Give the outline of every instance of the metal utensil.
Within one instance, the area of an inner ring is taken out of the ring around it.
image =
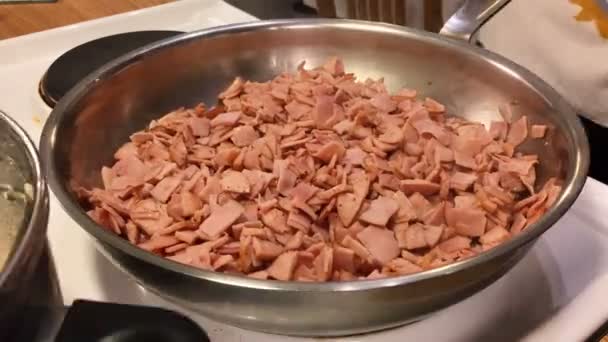
[[[345,335],[392,327],[417,320],[468,297],[498,279],[522,258],[538,236],[548,229],[567,211],[582,189],[588,166],[588,146],[584,130],[571,107],[548,85],[525,69],[493,53],[438,35],[386,24],[336,20],[282,20],[232,25],[193,32],[152,44],[115,60],[84,79],[58,103],[46,123],[41,140],[41,153],[51,188],[69,215],[98,241],[99,249],[116,265],[149,290],[216,320],[250,329],[292,335]],[[150,121],[177,107],[193,105],[200,101],[214,104],[217,95],[236,76],[257,80],[266,80],[285,70],[294,70],[303,59],[316,66],[331,54],[343,57],[348,70],[360,77],[384,77],[386,85],[393,90],[405,85],[442,101],[452,113],[485,123],[499,118],[497,106],[509,102],[517,102],[516,113],[528,115],[530,122],[549,125],[550,130],[545,140],[528,141],[521,149],[540,155],[539,182],[555,175],[564,180],[563,190],[554,206],[537,222],[513,239],[474,258],[417,274],[385,279],[347,282],[309,283],[266,281],[206,271],[161,258],[138,248],[94,223],[79,204],[72,190],[72,184],[86,187],[101,186],[100,168],[113,162],[113,151],[129,139],[130,134],[145,127]],[[499,1],[488,1],[479,13],[462,12],[461,20],[473,21],[497,10]],[[463,25],[457,36],[471,36],[476,25]]]

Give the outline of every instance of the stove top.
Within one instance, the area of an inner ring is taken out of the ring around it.
[[[184,32],[165,30],[148,30],[122,33],[96,39],[77,46],[64,53],[52,63],[41,79],[38,89],[41,97],[48,106],[52,107],[75,85],[88,74],[110,61],[129,52],[153,42],[174,36]]]
[[[479,340],[508,341],[516,340],[539,341],[555,340],[564,341],[583,340],[608,319],[608,305],[599,300],[608,290],[608,260],[608,218],[601,213],[608,211],[608,187],[590,178],[583,192],[569,213],[539,240],[525,259],[499,281],[479,293],[420,322],[403,327],[367,335],[347,337],[333,340],[366,342],[416,340],[427,341],[475,341]],[[37,142],[50,109],[37,92],[39,81],[55,60],[73,48],[99,38],[132,31],[189,31],[236,22],[249,21],[255,19],[220,0],[182,0],[161,6],[6,40],[0,42],[0,87],[0,107],[14,117]],[[174,309],[187,315],[205,328],[212,341],[233,342],[288,341],[313,341],[309,339],[284,337],[248,331],[213,321],[177,307],[158,296],[145,290],[111,264],[95,249],[95,242],[62,209],[55,197],[51,195],[51,210],[48,236],[65,304],[69,305],[77,299],[155,306]]]

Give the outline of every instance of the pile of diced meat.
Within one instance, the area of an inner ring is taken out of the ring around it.
[[[302,63],[295,73],[284,73],[264,84],[236,79],[220,96],[216,107],[180,108],[149,124],[148,128],[131,136],[129,141],[115,153],[116,163],[101,170],[103,189],[78,190],[91,210],[87,212],[93,220],[143,249],[175,261],[208,270],[240,274],[263,279],[306,281],[343,281],[411,274],[474,256],[514,236],[539,219],[556,200],[562,190],[556,179],[535,185],[538,156],[519,153],[516,148],[526,140],[544,138],[548,127],[529,123],[525,115],[514,119],[507,107],[500,111],[505,121],[492,122],[488,129],[484,125],[446,114],[444,105],[430,98],[419,99],[415,90],[402,89],[391,95],[380,80],[357,81],[353,74],[345,73],[341,59],[331,58],[321,67],[307,70]]]

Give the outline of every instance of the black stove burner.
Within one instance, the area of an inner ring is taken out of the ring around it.
[[[209,342],[210,340],[206,332],[193,321],[185,316],[172,311],[160,308],[97,302],[82,300],[76,300],[69,309],[63,321],[61,328],[54,341],[59,342],[76,342],[80,341],[103,342],[137,342],[141,341],[152,342]]]
[[[600,125],[582,116],[579,116],[586,131],[590,147],[590,159],[589,176],[605,184],[608,184],[608,161],[605,156],[605,153],[608,149],[608,128]],[[604,328],[608,331],[608,321]]]
[[[74,86],[82,79],[90,73],[113,59],[150,43],[184,33],[179,31],[136,31],[109,36],[97,39],[78,46],[68,51],[59,57],[50,67],[44,75],[39,85],[39,93],[46,104],[52,107]]]

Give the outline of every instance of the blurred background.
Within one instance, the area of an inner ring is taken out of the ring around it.
[[[438,32],[444,22],[444,18],[448,18],[462,2],[461,0],[336,0],[226,0],[231,4],[262,19],[270,19],[304,17],[333,17],[379,21],[409,26],[434,32]]]

